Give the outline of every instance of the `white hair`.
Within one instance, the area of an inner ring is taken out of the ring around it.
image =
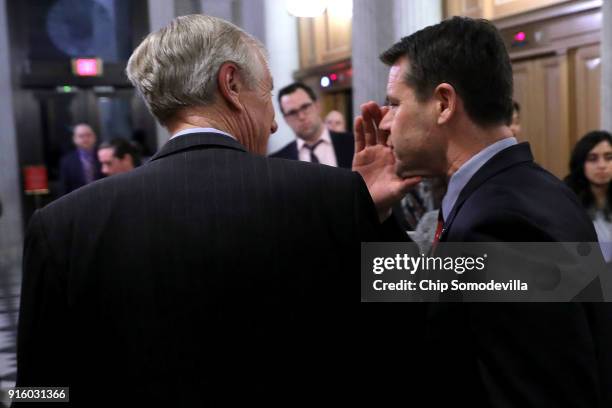
[[[181,108],[189,106],[205,106],[214,103],[217,87],[217,73],[224,62],[234,62],[246,80],[247,86],[252,87],[263,78],[264,71],[267,67],[265,49],[259,41],[236,26],[222,19],[204,15],[188,15],[176,18],[165,27],[148,35],[133,53],[128,62],[126,70],[128,78],[144,98],[152,114],[163,124]]]

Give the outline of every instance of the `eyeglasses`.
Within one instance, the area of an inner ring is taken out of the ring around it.
[[[297,109],[291,110],[282,115],[286,118],[296,118],[298,117],[300,113],[305,113],[309,112],[313,105],[313,103],[311,102],[307,102],[301,106]]]

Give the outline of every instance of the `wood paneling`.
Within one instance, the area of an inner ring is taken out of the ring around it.
[[[601,103],[600,94],[601,72],[600,49],[599,45],[593,45],[578,48],[571,53],[572,61],[574,65],[573,90],[575,110],[575,121],[572,134],[572,140],[574,143],[586,133],[592,130],[600,129],[601,125]]]
[[[323,120],[327,114],[332,110],[336,110],[342,113],[345,117],[347,129],[352,129],[353,119],[351,114],[352,108],[351,110],[352,100],[351,98],[352,94],[348,91],[340,91],[342,92],[325,93],[321,95],[321,112]]]
[[[531,143],[534,154],[539,155],[539,151],[536,140],[531,136],[536,134],[542,129],[537,129],[538,123],[531,118],[538,116],[528,114],[537,107],[536,101],[533,101],[531,89],[533,80],[533,68],[530,62],[513,63],[514,89],[514,99],[521,105],[521,125],[522,129],[520,141],[527,141]]]
[[[475,18],[487,18],[484,16],[489,16],[491,8],[487,3],[490,1],[485,0],[446,0],[445,5],[445,13],[446,17],[459,16],[465,16]]]
[[[570,149],[571,149],[569,107],[568,63],[566,56],[552,56],[513,64],[514,84],[514,97],[521,106],[521,122],[522,130],[521,141],[528,141],[532,148],[536,162],[560,178],[566,176]]]
[[[351,19],[340,18],[331,16],[329,13],[325,13],[325,47],[322,52],[322,62],[328,62],[350,57],[351,53]]]
[[[302,69],[324,64],[348,58],[351,56],[351,18],[332,15],[326,11],[323,15],[313,18],[298,18],[298,24],[300,59]]]
[[[300,67],[306,67],[316,65],[317,61],[314,33],[314,18],[299,18],[298,21],[299,50],[300,54]]]
[[[537,65],[537,74],[540,78],[543,98],[540,102],[544,112],[543,121],[544,131],[542,135],[544,147],[543,161],[542,165],[561,179],[567,174],[570,148],[569,123],[568,111],[569,107],[568,92],[568,65],[566,56],[556,56],[548,58],[543,58],[535,61]]]
[[[446,17],[457,15],[466,16],[474,18],[498,19],[554,5],[571,2],[569,0],[445,0],[445,13]]]
[[[525,12],[562,3],[567,3],[569,0],[486,0],[492,3],[492,18],[500,18]]]
[[[569,156],[577,140],[590,130],[599,128],[601,115],[600,86],[601,77],[599,45],[602,21],[601,8],[594,2],[575,1],[571,2],[554,2],[559,5],[502,20],[504,26],[501,31],[513,63],[515,87],[515,98],[521,105],[521,118],[523,137],[531,143],[536,160],[545,168],[561,178],[568,173]],[[528,45],[514,46],[513,37],[518,30],[525,32],[529,41]],[[518,0],[511,0],[506,3],[520,4]],[[554,13],[548,16],[541,14],[549,11]]]

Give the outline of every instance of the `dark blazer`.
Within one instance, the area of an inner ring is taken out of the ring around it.
[[[77,150],[73,150],[61,158],[60,165],[60,172],[61,194],[66,194],[76,189],[85,185],[85,176],[81,161]],[[94,173],[94,177],[96,180],[102,178],[101,167],[99,162],[95,150],[93,155],[95,168]]]
[[[337,159],[338,167],[349,169],[352,169],[352,162],[354,154],[354,138],[351,132],[344,133],[340,133],[329,131],[329,132]],[[270,157],[277,158],[281,158],[293,160],[299,160],[297,145],[297,141],[293,141],[280,150],[270,155]]]
[[[424,401],[413,406],[526,407],[610,407],[612,357],[612,310],[607,303],[576,303],[434,303],[426,305],[424,318],[409,319],[404,326],[398,325],[399,316],[409,316],[417,310],[405,304],[375,321],[373,315],[367,324],[371,327],[385,330],[385,336],[378,330],[378,341],[386,343],[388,347],[401,349],[407,338],[416,343],[411,345],[416,351],[403,357],[400,353],[394,354],[394,364],[404,366],[409,374],[401,379]],[[534,163],[528,143],[524,143],[503,149],[475,174],[462,191],[446,222],[441,241],[454,242],[538,241],[597,242],[592,223],[574,195],[562,182]],[[399,381],[392,377],[393,384],[400,386]]]
[[[34,213],[26,236],[18,345],[18,386],[68,385],[73,406],[138,406],[162,406],[183,407],[231,405],[238,400],[270,402],[290,394],[297,398],[327,399],[329,391],[340,392],[336,376],[357,363],[348,344],[355,319],[348,313],[358,304],[360,241],[403,240],[405,235],[391,224],[380,225],[366,186],[358,174],[326,166],[257,156],[246,152],[239,143],[223,135],[202,133],[181,136],[168,142],[148,163],[130,172],[92,183]]]

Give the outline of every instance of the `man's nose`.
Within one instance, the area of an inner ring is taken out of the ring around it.
[[[384,115],[379,124],[379,129],[387,131],[391,131],[392,115],[391,111],[387,111]]]
[[[274,119],[272,123],[270,131],[271,131],[271,134],[273,134],[278,130],[278,126],[276,120]]]

